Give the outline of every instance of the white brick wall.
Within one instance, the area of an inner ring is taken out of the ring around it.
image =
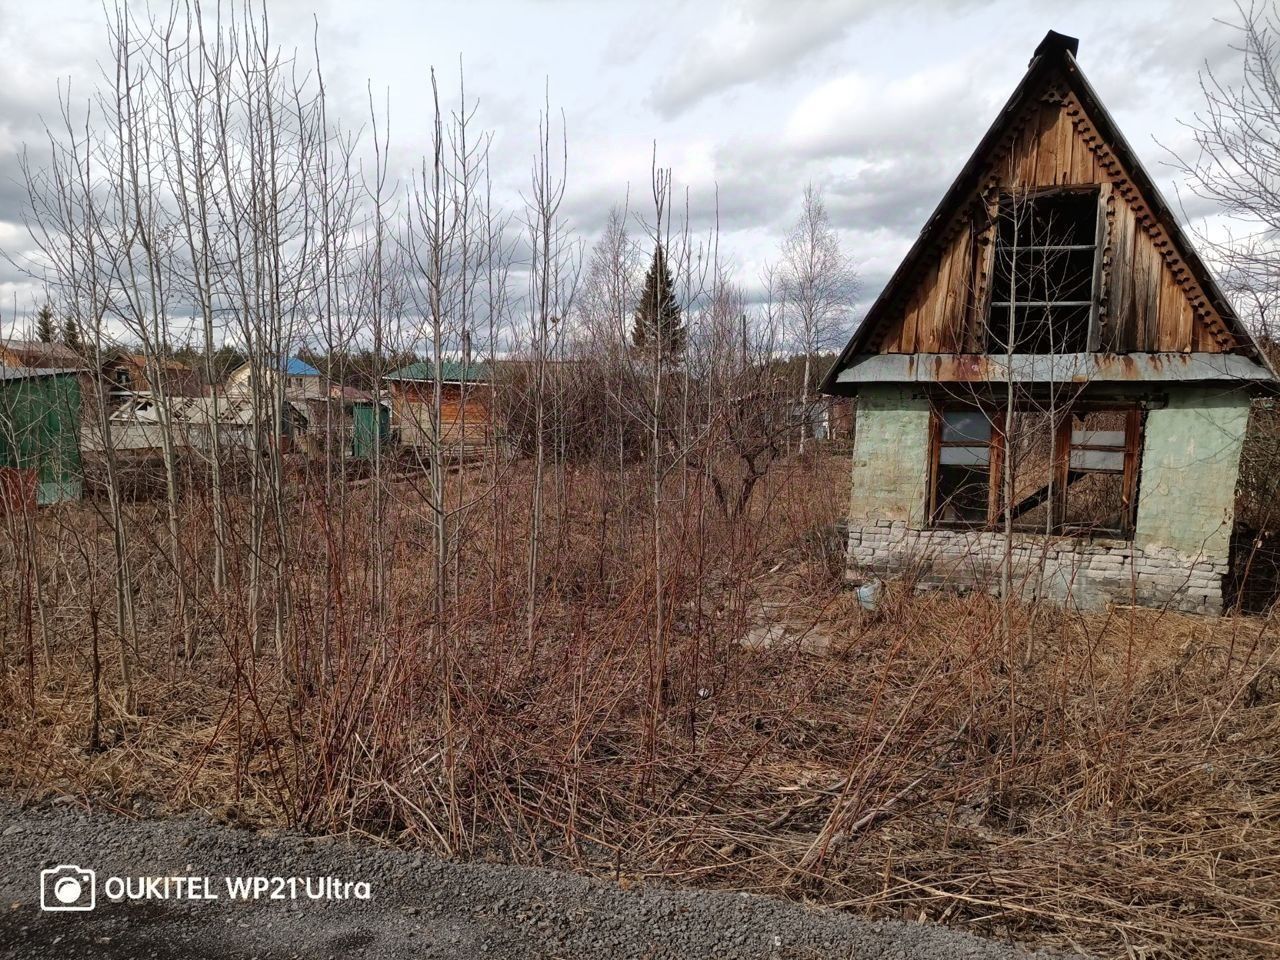
[[[1128,541],[1013,534],[1013,592],[1027,598],[1040,597],[1085,610],[1101,609],[1108,603],[1135,603],[1214,615],[1222,612],[1222,579],[1229,569],[1226,556],[1189,556],[1168,548],[1140,548]],[[923,585],[949,585],[999,591],[1005,544],[1003,533],[945,529],[911,529],[904,521],[878,520],[850,523],[848,557],[851,576],[915,574]]]

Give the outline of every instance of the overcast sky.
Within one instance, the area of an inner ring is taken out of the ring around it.
[[[672,2],[661,0],[526,0],[522,2],[391,0],[275,0],[269,7],[277,41],[310,49],[315,24],[329,92],[349,126],[363,122],[367,85],[391,91],[393,147],[402,175],[425,141],[428,66],[453,76],[462,57],[469,95],[479,101],[478,123],[495,132],[495,179],[512,201],[526,182],[545,85],[566,119],[569,145],[567,211],[573,226],[590,241],[613,205],[647,194],[652,151],[689,193],[698,224],[708,224],[718,193],[722,252],[732,257],[744,282],[752,284],[797,215],[805,182],[819,184],[863,281],[862,306],[874,297],[1024,71],[1033,49],[1049,28],[1081,38],[1079,62],[1171,202],[1175,189],[1161,144],[1185,150],[1188,138],[1179,125],[1202,106],[1197,74],[1206,64],[1228,76],[1238,69],[1230,28],[1213,21],[1236,15],[1231,0],[982,3],[963,0],[760,0]],[[59,78],[85,92],[97,79],[106,48],[101,5],[93,0],[0,0],[0,250],[24,249],[17,157],[24,143],[40,144],[41,116],[54,116]],[[24,313],[38,290],[5,264],[0,266],[0,314]]]

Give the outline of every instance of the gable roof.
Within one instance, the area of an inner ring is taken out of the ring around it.
[[[33,367],[66,366],[80,365],[83,361],[76,351],[62,343],[24,340],[8,340],[0,339],[0,350],[7,351],[22,361],[22,366]]]
[[[476,364],[464,365],[461,361],[443,360],[440,363],[440,382],[445,383],[489,383],[491,378],[486,364]],[[411,364],[384,375],[383,379],[391,381],[422,381],[433,382],[436,376],[435,363],[431,361],[423,361]]]
[[[1187,238],[1176,217],[1076,62],[1079,40],[1050,30],[1036,49],[1025,74],[932,213],[909,250],[824,378],[820,391],[833,393],[839,373],[866,348],[881,327],[893,321],[892,305],[916,282],[917,275],[947,228],[979,186],[988,158],[1019,120],[1022,109],[1053,79],[1063,79],[1084,108],[1099,138],[1106,143],[1197,282],[1220,317],[1245,350],[1275,376],[1265,353],[1233,310],[1214,277]]]

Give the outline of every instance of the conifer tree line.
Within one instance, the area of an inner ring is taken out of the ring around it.
[[[36,339],[43,343],[53,343],[57,339],[53,308],[47,301],[38,310],[36,316]]]

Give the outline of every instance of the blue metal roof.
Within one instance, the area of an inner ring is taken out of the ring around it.
[[[315,368],[296,357],[285,359],[282,372],[287,376],[321,376],[320,372]]]

